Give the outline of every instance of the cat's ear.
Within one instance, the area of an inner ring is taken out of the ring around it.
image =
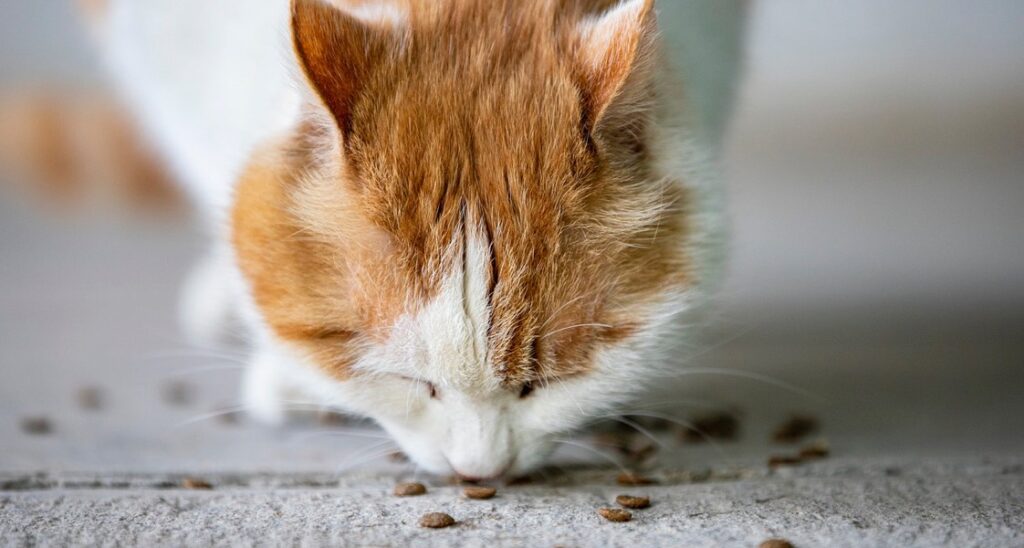
[[[572,49],[576,80],[582,96],[584,120],[584,128],[594,133],[609,119],[629,116],[648,101],[655,53],[657,26],[653,0],[625,0],[607,11],[582,18],[575,26]]]
[[[390,30],[386,25],[361,19],[330,5],[325,0],[291,0],[291,21],[293,45],[300,65],[311,86],[329,110],[344,135],[351,129],[352,110],[358,97],[374,69],[388,52]]]

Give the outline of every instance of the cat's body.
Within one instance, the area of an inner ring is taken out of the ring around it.
[[[480,478],[522,472],[537,466],[552,449],[552,437],[606,413],[670,369],[702,304],[721,276],[724,226],[717,152],[736,79],[743,9],[741,0],[689,0],[662,2],[656,24],[651,2],[467,0],[348,2],[344,12],[311,0],[130,0],[112,0],[97,19],[98,36],[124,95],[202,210],[215,239],[210,257],[188,284],[185,319],[195,336],[213,336],[226,322],[239,321],[246,329],[255,353],[244,388],[246,404],[260,417],[279,421],[290,399],[311,400],[373,417],[426,469]]]

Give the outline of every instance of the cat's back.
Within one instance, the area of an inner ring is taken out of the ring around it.
[[[98,20],[98,32],[104,55],[120,91],[157,145],[161,148],[177,175],[201,205],[217,213],[227,207],[233,180],[257,143],[291,125],[299,99],[290,82],[288,34],[289,0],[112,0]]]

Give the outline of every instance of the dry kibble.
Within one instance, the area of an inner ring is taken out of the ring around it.
[[[768,539],[759,544],[759,548],[794,548],[793,544],[786,540],[782,539]]]
[[[162,386],[162,397],[165,403],[175,406],[182,406],[190,404],[194,398],[194,392],[193,388],[190,384],[183,382],[168,382]]]
[[[182,485],[185,489],[202,490],[209,490],[214,487],[208,482],[201,479],[189,477],[182,480]]]
[[[605,508],[607,507],[598,509],[598,513],[608,521],[617,522],[629,522],[632,518],[632,513],[626,510],[614,508]]]
[[[93,411],[102,409],[104,402],[104,397],[102,390],[96,387],[84,387],[78,391],[77,396],[78,404],[80,408]]]
[[[484,500],[492,498],[496,493],[496,488],[484,486],[469,486],[464,489],[463,492],[465,496],[471,499]]]
[[[53,430],[51,422],[46,417],[30,417],[22,419],[21,423],[21,428],[26,434],[35,435],[43,435],[50,434]]]
[[[693,419],[691,426],[682,432],[683,440],[692,443],[700,443],[710,439],[721,440],[735,440],[739,427],[739,422],[733,414],[728,412],[718,412]]]
[[[811,444],[805,446],[801,449],[799,454],[802,459],[807,460],[818,459],[827,457],[829,455],[830,451],[828,444],[823,440],[819,440]]]
[[[408,496],[417,496],[425,494],[427,491],[426,487],[422,484],[418,483],[398,483],[394,489],[394,494],[401,497]]]
[[[456,522],[454,518],[446,513],[436,512],[432,512],[422,516],[419,523],[421,527],[432,528],[445,528],[454,525]]]
[[[786,455],[774,455],[769,458],[768,467],[775,468],[782,466],[791,466],[800,464],[802,461],[801,457]]]
[[[616,502],[623,507],[633,509],[639,509],[648,508],[650,505],[650,501],[649,497],[642,496],[622,495],[618,495],[616,498]]]
[[[618,476],[616,480],[619,485],[628,486],[650,485],[654,483],[654,480],[641,475],[629,472],[623,472]]]
[[[334,411],[326,410],[322,410],[316,416],[317,420],[321,425],[330,427],[337,426],[344,426],[350,423],[349,417],[343,414]]]
[[[774,441],[780,443],[795,443],[801,440],[801,439],[818,431],[819,427],[819,423],[815,418],[807,416],[793,416],[774,431],[773,436]]]

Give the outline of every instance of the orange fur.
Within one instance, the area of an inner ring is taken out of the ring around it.
[[[685,253],[687,197],[677,184],[656,180],[646,144],[654,91],[650,81],[655,27],[651,0],[621,26],[588,34],[586,22],[614,4],[605,0],[458,0],[397,2],[408,18],[399,24],[365,22],[314,0],[293,1],[293,27],[296,52],[319,102],[290,138],[259,153],[240,183],[233,215],[233,239],[241,266],[262,314],[276,334],[305,350],[333,375],[344,376],[351,361],[402,314],[416,311],[433,297],[445,276],[460,267],[467,237],[484,237],[491,249],[489,356],[502,380],[509,385],[587,372],[595,348],[629,336],[638,326],[640,309],[672,286],[691,283],[691,260]]]

